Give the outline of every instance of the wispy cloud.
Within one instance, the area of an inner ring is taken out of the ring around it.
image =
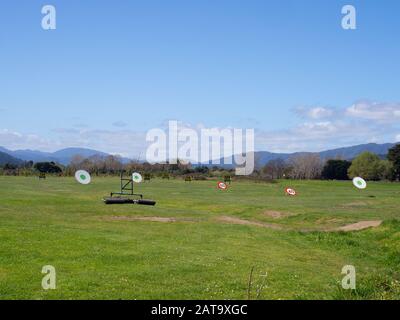
[[[367,101],[361,101],[354,104],[346,109],[346,115],[354,118],[370,120],[381,123],[400,123],[400,103],[383,103]]]
[[[32,149],[46,151],[51,151],[59,149],[62,145],[59,141],[43,138],[36,134],[22,134],[22,133],[6,129],[0,129],[0,146],[3,146],[13,150],[18,149]]]
[[[257,150],[266,150],[274,152],[319,151],[334,148],[370,142],[370,137],[374,137],[375,142],[387,142],[386,132],[378,127],[371,127],[344,121],[325,121],[323,122],[307,122],[290,129],[278,131],[258,131],[256,135],[256,142]]]
[[[294,109],[294,113],[305,122],[300,123],[294,127],[277,132],[264,131],[259,133],[258,137],[259,139],[256,144],[259,150],[267,150],[283,152],[301,151],[305,150],[310,151],[318,151],[324,149],[339,147],[347,145],[375,142],[380,143],[386,142],[399,141],[400,136],[398,133],[400,129],[400,103],[381,103],[363,100],[360,100],[348,107],[343,108],[325,107],[299,107]]]
[[[82,131],[65,133],[59,135],[58,140],[62,144],[66,146],[72,146],[86,147],[102,151],[113,154],[119,154],[128,157],[136,157],[145,150],[146,146],[145,136],[146,132],[139,132],[128,130],[80,130]]]
[[[122,121],[117,121],[112,124],[114,127],[120,127],[118,128],[126,127],[128,124],[126,122]]]
[[[320,106],[314,107],[298,107],[294,109],[295,114],[302,118],[312,120],[331,119],[346,118],[349,120],[367,120],[372,121],[369,123],[398,123],[400,120],[400,102],[394,102],[389,103],[385,102],[380,102],[365,100],[359,100],[350,106],[342,109],[337,108]]]
[[[275,152],[315,151],[370,142],[400,142],[400,103],[382,103],[363,101],[359,101],[350,106],[343,108],[321,107],[295,108],[294,113],[298,118],[298,123],[293,127],[277,131],[268,130],[268,128],[255,128],[255,144],[256,150],[265,150]],[[148,144],[145,139],[147,131],[134,131],[123,128],[125,123],[119,121],[114,123],[116,130],[105,130],[81,128],[60,128],[53,130],[51,137],[44,137],[33,133],[27,134],[5,129],[0,130],[0,145],[12,149],[37,149],[45,151],[53,151],[67,147],[86,147],[114,154],[137,158],[140,154],[144,155]],[[211,128],[204,123],[191,123],[178,122],[178,129],[190,128],[197,131],[203,128]],[[166,130],[168,126],[167,122],[160,124],[159,128]]]
[[[294,109],[295,113],[302,118],[317,120],[325,119],[330,118],[339,112],[334,108],[328,107],[324,107],[318,106],[320,107],[298,107]]]
[[[72,126],[75,128],[82,129],[90,127],[86,124],[84,123],[77,123]]]

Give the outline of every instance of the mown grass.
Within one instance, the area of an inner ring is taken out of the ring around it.
[[[100,199],[119,187],[118,177],[102,178],[94,177],[90,185],[84,186],[76,183],[74,179],[49,177],[44,182],[32,177],[0,177],[0,299],[246,299],[249,273],[254,266],[254,288],[265,279],[263,291],[257,296],[262,299],[400,299],[400,210],[400,183],[370,183],[367,190],[361,191],[354,188],[350,182],[314,181],[282,181],[275,183],[234,182],[226,192],[218,190],[215,181],[184,182],[180,180],[156,180],[138,185],[136,191],[144,193],[145,197],[157,200],[156,207],[132,205],[106,206]],[[336,227],[362,220],[384,220],[383,225],[378,228],[355,232],[303,232]],[[273,230],[255,226],[226,224],[217,220],[221,215],[282,225],[288,230]],[[342,267],[349,264],[355,265],[357,273],[357,290],[341,290]],[[43,290],[41,286],[43,265],[53,265],[57,272],[57,290]],[[175,217],[184,221],[168,223],[141,221],[115,221],[108,219],[114,216],[135,217],[140,216]],[[295,187],[299,194],[296,198],[285,196],[282,189],[287,186]],[[264,213],[270,210],[281,212],[285,215],[277,220]]]

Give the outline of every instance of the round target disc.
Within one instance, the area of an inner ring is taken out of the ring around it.
[[[85,185],[90,183],[91,181],[91,177],[89,173],[87,171],[83,170],[79,170],[75,172],[75,179],[80,183]]]
[[[363,178],[359,177],[355,177],[353,180],[353,184],[356,188],[361,189],[365,189],[367,187],[367,183],[366,182]]]
[[[138,183],[142,182],[143,178],[142,178],[141,174],[140,174],[136,172],[135,171],[132,175],[132,178],[133,182]]]
[[[292,188],[286,188],[285,190],[286,194],[290,195],[291,196],[295,196],[297,194],[295,190]]]
[[[218,185],[218,188],[222,190],[226,190],[228,187],[226,183],[222,182],[218,182],[217,187]]]

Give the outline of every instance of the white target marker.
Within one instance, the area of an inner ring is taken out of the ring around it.
[[[218,182],[217,187],[218,185],[218,188],[222,190],[226,190],[228,187],[226,183],[222,182]]]
[[[367,184],[365,180],[360,177],[357,177],[353,178],[353,184],[356,188],[361,189],[365,189],[367,186]]]
[[[91,177],[89,173],[87,171],[83,170],[79,170],[75,172],[75,179],[80,183],[85,185],[90,183],[91,181]]]
[[[296,191],[294,189],[290,188],[286,188],[285,190],[286,194],[290,195],[291,196],[296,196]]]
[[[133,182],[138,183],[142,182],[143,179],[142,178],[141,174],[140,174],[136,172],[135,171],[132,175],[132,178]]]

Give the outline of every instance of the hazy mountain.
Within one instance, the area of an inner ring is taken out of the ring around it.
[[[31,160],[35,162],[52,161],[67,165],[75,155],[80,155],[85,158],[97,155],[102,157],[110,155],[109,154],[95,150],[83,148],[67,148],[52,153],[33,150],[20,150],[12,151],[2,147],[0,147],[0,152],[7,154],[12,157],[16,158],[17,161],[21,159],[25,161]],[[387,154],[388,150],[396,144],[394,143],[379,144],[373,143],[365,144],[322,151],[318,153],[322,159],[339,158],[347,160],[351,160],[361,153],[367,151],[372,152],[382,157]],[[261,166],[265,165],[268,161],[278,159],[287,160],[292,157],[302,154],[307,154],[307,152],[287,153],[273,153],[266,151],[255,152],[256,165]],[[234,167],[231,165],[223,165],[225,161],[221,160],[222,167]],[[122,158],[123,163],[130,160],[126,158]],[[204,164],[212,166],[211,162]]]
[[[361,153],[367,151],[374,153],[378,155],[386,155],[389,149],[393,147],[397,143],[388,143],[382,144],[370,143],[368,144],[356,145],[356,146],[340,148],[321,152],[320,153],[321,158],[325,159],[329,158],[340,157],[346,160],[350,160],[354,158]]]
[[[64,148],[66,149],[59,150],[53,153],[52,152],[52,156],[56,158],[60,163],[65,164],[69,164],[73,157],[77,155],[79,155],[83,157],[84,158],[88,158],[93,156],[97,156],[104,157],[109,155],[109,154],[99,151],[90,149],[80,148]]]
[[[346,160],[352,160],[358,155],[366,151],[371,152],[383,157],[387,154],[388,150],[397,143],[388,143],[382,144],[371,143],[365,144],[340,148],[317,152],[323,160],[328,159],[338,158]],[[303,154],[307,154],[311,152],[282,153],[273,153],[265,151],[255,152],[255,159],[257,166],[263,166],[268,162],[272,160],[281,159],[285,161],[293,157]],[[233,167],[233,165],[223,165],[223,167]],[[221,163],[225,163],[222,160],[221,158]]]
[[[17,165],[21,164],[24,162],[20,159],[18,159],[4,152],[0,151],[0,165],[8,164],[12,164]]]
[[[69,164],[72,158],[76,155],[80,155],[85,158],[97,155],[102,157],[110,155],[100,151],[90,149],[82,148],[68,148],[64,149],[51,153],[47,152],[43,152],[35,150],[17,150],[13,151],[0,147],[0,151],[4,152],[11,156],[27,161],[31,160],[35,162],[52,161],[65,165]],[[124,161],[128,160],[123,158],[123,162]]]
[[[12,156],[26,161],[30,161],[31,160],[35,162],[46,161],[56,161],[56,159],[51,157],[51,153],[43,152],[35,150],[18,150],[12,151],[2,147],[0,147],[0,151],[1,151],[8,154]]]

